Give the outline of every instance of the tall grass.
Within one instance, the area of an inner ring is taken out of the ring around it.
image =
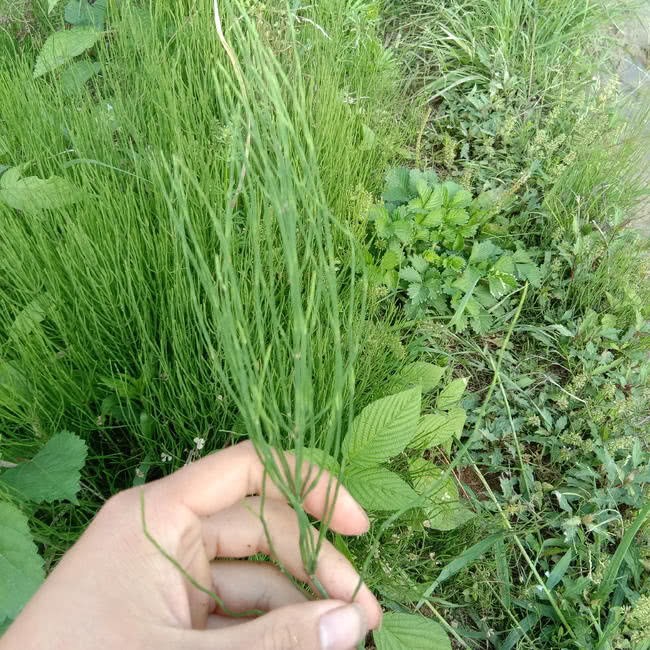
[[[67,209],[28,216],[0,206],[0,415],[5,458],[27,457],[60,427],[83,434],[92,449],[85,479],[84,509],[59,512],[51,534],[57,554],[102,499],[137,480],[136,470],[154,478],[198,455],[195,438],[205,439],[205,453],[246,435],[281,448],[316,446],[333,450],[352,411],[379,394],[383,383],[404,361],[371,304],[367,308],[347,224],[354,225],[400,139],[395,65],[383,52],[369,17],[357,35],[339,22],[359,5],[341,0],[329,0],[298,18],[280,2],[267,4],[279,26],[270,41],[267,16],[258,16],[235,2],[221,3],[224,35],[237,57],[234,65],[216,34],[211,8],[188,2],[158,2],[145,11],[126,2],[109,14],[110,33],[95,53],[103,74],[70,98],[55,75],[33,81],[34,48],[27,43],[0,60],[1,164],[25,164],[37,176],[63,175],[83,190],[85,200]],[[30,327],[17,329],[15,322],[28,319]],[[42,512],[43,521],[51,522],[53,513]],[[354,391],[357,368],[363,377]]]
[[[137,455],[139,445],[155,457],[166,450],[181,462],[188,445],[197,434],[221,445],[228,438],[235,412],[221,379],[213,374],[204,338],[197,325],[184,252],[168,216],[167,189],[157,171],[176,156],[191,173],[206,203],[216,208],[232,190],[234,150],[247,134],[241,130],[240,117],[222,104],[226,92],[234,93],[235,76],[216,37],[208,8],[198,12],[183,3],[158,3],[149,16],[131,11],[127,3],[121,15],[112,17],[114,32],[99,54],[104,72],[93,88],[69,100],[55,80],[31,80],[32,53],[0,62],[4,164],[30,163],[33,174],[64,174],[85,191],[85,201],[68,211],[29,217],[2,208],[2,309],[3,355],[29,388],[29,400],[2,392],[3,421],[21,429],[25,441],[63,425],[101,438],[110,429],[110,444]],[[263,149],[268,163],[276,165],[276,178],[265,178],[266,184],[293,184],[293,195],[284,200],[299,204],[294,219],[307,219],[313,201],[322,212],[325,200],[339,218],[353,217],[357,193],[380,178],[385,160],[382,147],[361,148],[361,108],[343,102],[339,73],[329,75],[330,84],[311,94],[300,79],[324,78],[339,65],[339,45],[324,37],[323,52],[299,68],[295,60],[287,63],[283,89],[303,87],[300,108],[293,101],[284,120],[296,124],[291,147],[302,148],[311,140],[311,158],[297,171],[266,132],[250,155]],[[385,107],[392,71],[373,62],[373,69],[354,67],[345,79],[349,91],[372,102],[373,79]],[[7,335],[20,311],[45,294],[49,305],[45,319],[20,341]],[[215,249],[218,243],[208,211],[194,209],[191,223],[206,250]],[[255,91],[257,121],[279,119],[263,88]],[[262,210],[272,189],[261,185],[252,210]],[[243,77],[265,82],[249,60]],[[388,125],[366,118],[379,137]],[[317,192],[307,176],[316,174],[325,178]],[[336,9],[323,2],[326,15]],[[128,421],[129,435],[118,428]],[[346,151],[345,165],[336,158]],[[312,27],[298,24],[300,32]]]
[[[634,2],[608,2],[604,0],[477,0],[464,0],[456,2],[410,0],[404,3],[393,3],[392,7],[398,21],[398,32],[403,40],[409,79],[420,94],[429,99],[445,96],[450,89],[461,87],[468,91],[473,85],[487,90],[496,78],[506,81],[513,76],[523,82],[529,99],[544,102],[543,96],[558,91],[558,83],[570,70],[574,80],[594,63],[595,48],[603,35],[602,26],[629,12]]]

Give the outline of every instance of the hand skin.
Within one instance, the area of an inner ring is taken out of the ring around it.
[[[199,460],[163,479],[118,494],[106,503],[77,543],[66,554],[0,641],[0,650],[232,650],[242,648],[260,650],[346,650],[354,648],[381,620],[381,607],[364,584],[350,603],[360,577],[348,561],[327,541],[322,548],[316,574],[331,600],[309,600],[272,564],[241,560],[259,552],[271,554],[259,515],[264,469],[251,443],[245,442]],[[307,582],[299,553],[297,517],[269,480],[265,487],[264,515],[277,560],[300,581]],[[331,515],[330,528],[346,535],[362,535],[369,527],[367,515],[342,486]],[[190,584],[145,536],[141,519],[141,492],[143,488],[147,527],[152,537],[201,585],[212,589],[225,604],[227,613],[261,610],[267,613],[254,618],[235,618],[216,607],[215,600]],[[304,500],[304,508],[315,517],[324,517],[329,477],[325,472]]]

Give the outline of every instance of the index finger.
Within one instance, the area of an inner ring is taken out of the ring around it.
[[[146,487],[150,497],[184,505],[201,517],[209,516],[236,503],[246,496],[263,494],[271,498],[284,499],[282,493],[270,479],[252,443],[246,441],[212,454],[183,468],[166,478],[153,482]],[[318,469],[320,476],[316,472],[314,466],[304,461],[301,471],[303,478],[310,480],[310,489],[303,501],[305,511],[321,520],[326,515],[330,517],[329,526],[334,530],[343,534],[353,535],[362,534],[368,530],[369,522],[365,512],[344,487],[326,471]],[[290,467],[295,469],[295,458],[287,453],[286,458]]]

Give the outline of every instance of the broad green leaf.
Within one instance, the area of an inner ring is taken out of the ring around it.
[[[502,297],[517,287],[518,285],[517,281],[514,275],[498,271],[495,266],[490,271],[488,277],[489,290],[492,296],[497,299]]]
[[[60,208],[78,201],[80,197],[80,193],[75,186],[65,179],[55,176],[45,179],[34,177],[22,177],[20,167],[14,167],[5,172],[0,178],[0,201],[12,208],[26,212],[37,212],[45,209]]]
[[[503,251],[490,240],[486,240],[482,242],[475,242],[473,245],[470,257],[470,263],[477,264],[495,257]]]
[[[388,250],[384,254],[380,263],[380,269],[383,271],[387,271],[391,270],[395,268],[399,265],[400,261],[400,256],[396,252],[392,250]]]
[[[61,84],[63,89],[67,94],[71,94],[83,88],[86,82],[101,71],[101,66],[99,63],[86,60],[82,60],[71,64],[61,75]]]
[[[336,477],[340,472],[340,465],[336,459],[323,450],[316,448],[306,448],[308,447],[302,449],[303,459],[328,471]]]
[[[433,187],[438,181],[437,175],[433,170],[421,171],[417,169],[411,169],[409,173],[409,188],[413,197],[417,192],[417,187],[426,188]]]
[[[346,470],[344,482],[350,492],[364,508],[373,511],[395,511],[417,506],[419,498],[416,492],[402,479],[396,474],[383,467],[361,467],[351,466]]]
[[[462,275],[453,283],[452,287],[460,290],[470,297],[480,279],[482,278],[482,274],[480,270],[473,266],[467,266],[464,270]]]
[[[472,202],[472,193],[465,189],[460,189],[454,196],[451,202],[451,206],[455,208],[467,208]]]
[[[74,28],[53,33],[45,42],[37,58],[33,76],[37,78],[67,63],[77,56],[91,48],[101,37],[101,32],[91,27],[85,26],[74,27]]]
[[[407,293],[410,299],[414,305],[424,304],[424,303],[428,302],[430,296],[428,289],[420,284],[413,283],[408,286]]]
[[[425,459],[417,458],[411,464],[411,473],[415,489],[418,494],[426,497],[429,504],[423,507],[431,529],[447,531],[453,530],[476,516],[462,505],[454,478],[450,475],[445,478],[443,470]]]
[[[399,273],[400,278],[406,282],[413,284],[418,284],[422,282],[422,278],[420,273],[412,266],[408,266],[400,270]]]
[[[412,266],[418,273],[423,274],[429,269],[430,263],[423,257],[419,255],[413,255],[409,258]]]
[[[382,239],[387,239],[391,237],[393,231],[391,218],[386,209],[383,206],[379,207],[377,206],[372,209],[369,215],[369,220],[374,221],[377,236]]]
[[[384,201],[391,203],[406,203],[413,195],[410,188],[410,181],[409,170],[403,167],[399,167],[389,171],[387,175],[385,189],[383,195]]]
[[[416,614],[389,612],[384,615],[381,628],[375,631],[373,635],[377,650],[451,650],[452,646],[448,636],[440,624],[432,620]]]
[[[415,437],[409,446],[415,449],[428,449],[437,446],[443,446],[454,438],[459,438],[466,420],[466,414],[464,410],[460,408],[452,408],[448,411],[424,415],[419,421]]]
[[[435,405],[437,409],[446,410],[456,406],[461,399],[465,391],[467,384],[467,378],[458,378],[449,383],[440,393],[437,398]]]
[[[462,225],[466,224],[469,220],[469,214],[466,210],[459,208],[451,208],[447,213],[445,217],[445,221],[449,224],[456,225]]]
[[[70,0],[65,8],[64,15],[65,21],[76,26],[91,26],[99,30],[104,28],[107,5],[107,0],[96,0],[92,3],[87,0]]]
[[[446,214],[446,210],[440,206],[431,210],[424,218],[420,224],[429,228],[440,226],[443,222],[444,218]]]
[[[542,281],[542,277],[540,269],[533,261],[528,252],[522,249],[518,249],[512,256],[515,263],[517,273],[520,279],[528,281],[534,287],[539,287]]]
[[[26,516],[10,503],[0,501],[0,624],[7,619],[14,619],[42,582],[44,578],[43,562],[39,555],[30,533]]]
[[[59,4],[60,0],[48,0],[48,13],[51,13],[58,4]]]
[[[0,481],[17,491],[25,499],[36,503],[66,500],[76,504],[76,495],[80,488],[80,471],[86,459],[87,449],[85,442],[72,433],[64,431],[52,437],[38,453],[30,460],[5,471],[0,476]]]
[[[392,391],[399,391],[416,386],[420,386],[423,393],[427,393],[437,387],[447,368],[436,366],[427,362],[420,361],[411,363],[404,366],[398,374],[392,380],[390,386]]]
[[[421,389],[417,387],[378,400],[363,409],[353,422],[352,429],[347,435],[343,443],[343,457],[351,464],[367,467],[382,463],[403,451],[415,434],[421,407]]]
[[[413,235],[413,223],[403,220],[396,220],[392,225],[394,234],[401,242],[406,243],[410,243]]]

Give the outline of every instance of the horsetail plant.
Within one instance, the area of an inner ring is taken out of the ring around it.
[[[203,192],[192,171],[181,158],[162,159],[157,180],[163,186],[176,237],[184,253],[196,320],[210,356],[208,360],[238,409],[243,429],[253,442],[268,475],[297,513],[301,532],[299,545],[305,570],[322,593],[315,575],[318,556],[328,528],[328,514],[315,537],[302,503],[323,470],[302,471],[316,449],[338,457],[342,438],[352,419],[353,367],[360,334],[357,324],[364,309],[364,297],[355,260],[354,239],[337,223],[327,204],[318,171],[317,156],[308,125],[304,86],[290,83],[271,51],[264,45],[244,10],[229,23],[227,42],[222,30],[219,9],[215,2],[215,24],[230,61],[216,64],[213,73],[218,113],[229,116],[233,137],[229,140],[227,189],[217,206]],[[327,513],[331,510],[339,484],[329,483]],[[208,215],[207,228],[197,229],[196,211]],[[295,455],[295,464],[290,464],[283,453],[287,449]],[[340,269],[338,259],[345,255],[346,265]],[[228,8],[236,13],[237,3]]]

